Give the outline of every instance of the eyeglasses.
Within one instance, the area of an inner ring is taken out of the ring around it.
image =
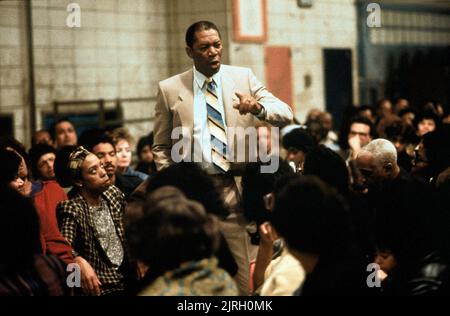
[[[359,136],[368,137],[369,135],[368,133],[364,133],[360,132],[351,131],[350,130],[349,135],[353,136],[357,135]]]

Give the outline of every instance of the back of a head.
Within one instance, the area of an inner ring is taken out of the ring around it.
[[[316,176],[329,185],[335,188],[340,193],[345,195],[349,189],[349,173],[345,161],[334,151],[324,146],[318,146],[312,150],[307,154],[304,163],[303,175],[314,175]]]
[[[57,151],[56,158],[54,164],[54,170],[56,179],[60,186],[64,188],[72,187],[72,176],[68,167],[69,160],[70,154],[78,147],[73,145],[74,146],[65,146]]]
[[[265,208],[264,199],[263,199],[266,194],[273,192],[276,181],[285,175],[294,174],[294,172],[290,165],[284,159],[279,159],[279,167],[275,173],[261,173],[261,162],[253,163],[249,163],[246,165],[242,179],[242,204],[244,211],[244,216],[250,221],[255,221],[258,225],[270,219],[270,212]]]
[[[112,137],[107,134],[105,129],[98,128],[94,128],[85,131],[81,134],[78,143],[81,147],[82,146],[89,151],[92,152],[94,147],[99,144],[102,143],[108,143],[112,145],[114,149],[115,147],[115,142],[114,142]]]
[[[8,183],[14,180],[18,174],[19,168],[21,163],[21,159],[19,155],[15,152],[11,150],[4,149],[0,149],[0,188],[8,186]]]
[[[297,178],[293,178],[275,195],[275,204],[272,219],[272,223],[281,236],[284,237],[289,247],[296,251],[301,252],[319,255],[328,258],[333,257],[338,255],[340,251],[348,250],[351,236],[351,229],[347,211],[341,198],[318,178],[314,176],[304,176]]]
[[[32,200],[24,197],[16,191],[10,188],[5,187],[0,189],[0,202],[1,208],[0,217],[0,275],[16,273],[28,268],[33,264],[33,256],[41,252],[39,229],[39,221],[37,212],[34,207]]]
[[[150,193],[161,187],[168,186],[173,186],[179,189],[185,194],[187,198],[200,202],[208,213],[214,214],[220,217],[224,218],[228,215],[228,211],[224,205],[220,192],[210,176],[196,163],[183,162],[174,164],[156,173],[149,182],[147,188],[147,193]]]
[[[285,149],[294,148],[305,153],[309,152],[316,144],[315,140],[314,140],[309,131],[303,128],[296,128],[291,131],[284,136],[282,140],[282,144]]]
[[[428,162],[433,171],[434,175],[438,174],[450,166],[450,129],[448,126],[438,130],[428,133],[423,136],[423,145],[424,145]]]
[[[4,148],[2,149],[8,148],[12,149],[25,159],[26,163],[28,159],[28,154],[27,154],[25,146],[20,142],[14,138],[12,137],[0,137],[0,148]]]
[[[192,48],[195,41],[195,33],[198,32],[212,29],[216,30],[219,35],[219,37],[221,37],[220,32],[217,26],[213,23],[209,21],[198,21],[189,26],[186,32],[185,38],[185,42],[187,46]]]
[[[207,215],[203,207],[200,203],[190,200],[176,194],[159,200],[156,204],[152,203],[146,203],[143,211],[144,215],[129,227],[128,236],[130,247],[136,258],[142,261],[150,267],[152,274],[161,274],[167,271],[177,268],[180,264],[191,261],[197,261],[206,258],[210,258],[217,249],[219,242],[219,232],[217,222],[213,216]],[[165,187],[155,191],[158,195],[160,190],[165,190]]]

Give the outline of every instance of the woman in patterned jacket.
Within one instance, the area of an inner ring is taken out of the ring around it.
[[[124,293],[130,269],[123,227],[123,214],[125,207],[125,201],[124,196],[120,190],[112,185],[101,162],[96,156],[80,146],[76,148],[70,153],[66,166],[76,192],[70,200],[62,202],[58,205],[57,211],[61,232],[66,239],[70,242],[74,250],[75,262],[79,264],[81,271],[81,286],[84,294],[91,295],[120,295]]]

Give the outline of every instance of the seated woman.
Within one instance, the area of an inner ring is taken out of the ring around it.
[[[138,162],[136,166],[135,170],[150,175],[156,172],[156,165],[153,159],[152,147],[153,145],[153,132],[149,133],[151,134],[139,138],[136,148],[136,152],[138,157]]]
[[[8,186],[0,185],[0,192],[1,217],[0,224],[0,296],[61,296],[70,294],[70,290],[66,285],[66,276],[64,263],[56,257],[51,255],[47,256],[41,254],[39,231],[39,222],[38,215],[31,200],[23,196],[14,189]]]
[[[235,283],[226,271],[218,267],[218,261],[213,255],[219,244],[219,231],[218,222],[214,216],[208,215],[200,203],[187,199],[182,192],[173,187],[163,187],[150,194],[142,210],[142,215],[128,225],[128,238],[132,252],[141,265],[148,269],[146,276],[147,283],[140,296],[223,296],[238,295],[238,291]]]
[[[65,165],[72,181],[75,191],[71,199],[58,204],[57,211],[61,232],[73,247],[75,260],[81,267],[81,285],[84,293],[90,295],[118,295],[123,294],[131,271],[124,236],[124,231],[122,222],[125,205],[124,196],[116,186],[111,185],[111,181],[97,156],[79,146],[70,155]]]
[[[32,198],[35,207],[39,215],[41,247],[42,253],[55,255],[68,264],[73,262],[72,249],[68,242],[61,234],[58,227],[55,213],[57,203],[68,198],[63,190],[53,181],[47,182],[41,186],[38,192],[26,189],[28,181],[28,169],[25,158],[16,151],[11,149],[0,149],[0,186],[9,186],[24,196]]]
[[[117,172],[125,176],[134,176],[139,177],[143,182],[149,176],[142,172],[134,170],[131,166],[132,158],[132,153],[131,146],[133,139],[129,133],[125,128],[117,128],[111,133],[111,137],[112,137],[115,144],[116,153],[117,157]]]

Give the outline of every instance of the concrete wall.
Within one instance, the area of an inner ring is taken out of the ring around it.
[[[156,84],[160,79],[168,76],[168,34],[166,30],[167,3],[163,1],[134,0],[130,1],[108,0],[76,0],[81,8],[81,28],[70,28],[66,26],[67,5],[73,1],[55,0],[33,0],[32,5],[33,19],[37,114],[37,127],[41,127],[44,113],[50,113],[52,101],[142,97],[156,96]],[[25,142],[29,141],[25,132],[28,121],[25,108],[27,91],[23,84],[27,75],[24,61],[26,57],[25,40],[21,38],[25,33],[23,1],[0,1],[0,39],[1,95],[0,108],[2,112],[15,112],[15,136]],[[150,117],[153,104],[131,104],[124,108],[124,118]],[[151,123],[130,125],[134,135],[148,133],[152,128]]]
[[[182,72],[192,67],[192,60],[185,54],[185,33],[187,28],[193,23],[200,20],[208,20],[213,22],[218,26],[222,36],[224,49],[222,57],[224,63],[229,63],[229,51],[230,47],[229,43],[230,33],[229,18],[231,1],[225,0],[206,1],[200,0],[194,0],[190,1],[184,0],[168,0],[168,27],[170,36],[169,49],[169,72],[172,75]]]
[[[346,48],[352,51],[352,62],[354,101],[357,102],[358,96],[357,81],[358,77],[357,66],[357,51],[356,12],[354,0],[314,0],[312,8],[298,8],[296,0],[267,0],[268,28],[268,41],[263,45],[232,42],[231,55],[231,64],[251,67],[259,79],[265,83],[264,46],[286,46],[291,47],[292,55],[292,65],[294,100],[294,105],[296,109],[296,117],[302,122],[307,112],[314,107],[324,109],[325,105],[324,73],[323,68],[323,48]],[[308,74],[312,77],[312,84],[309,88],[305,88],[304,76]]]
[[[0,114],[12,114],[15,128],[15,137],[21,140],[26,139],[27,112],[22,105],[27,104],[27,67],[26,44],[25,33],[22,31],[25,25],[24,6],[22,1],[1,1],[0,4]]]
[[[81,28],[70,28],[65,25],[67,15],[66,8],[71,0],[32,0],[37,109],[37,126],[41,128],[43,114],[51,111],[51,104],[55,100],[89,99],[127,97],[151,97],[156,95],[158,81],[185,70],[192,66],[192,62],[187,56],[184,49],[184,36],[186,28],[194,21],[204,19],[214,21],[221,30],[224,44],[223,63],[251,67],[261,82],[266,83],[264,49],[268,46],[287,46],[291,48],[294,101],[297,119],[303,121],[307,112],[314,107],[325,108],[325,95],[323,61],[323,50],[327,48],[343,48],[352,50],[353,91],[355,103],[359,103],[357,31],[360,26],[358,22],[356,0],[314,0],[312,8],[298,8],[296,0],[267,0],[268,36],[266,43],[249,43],[235,42],[233,36],[232,0],[129,0],[75,0],[81,7]],[[24,1],[16,0],[0,1],[0,113],[13,113],[15,122],[15,137],[28,144],[28,101]],[[125,118],[146,117],[152,115],[153,104],[129,104],[123,107]],[[391,38],[380,30],[374,30],[366,36],[368,41],[378,44]],[[152,129],[152,122],[130,126],[135,137]],[[395,24],[397,20],[409,21],[409,15],[398,17],[390,13],[386,17],[386,22]],[[433,35],[433,41],[448,43],[448,34]],[[448,26],[448,17],[439,19],[438,24],[444,27]],[[312,85],[306,88],[305,79],[310,75]],[[434,17],[428,16],[424,23],[434,21]],[[416,41],[414,36],[406,39]]]

